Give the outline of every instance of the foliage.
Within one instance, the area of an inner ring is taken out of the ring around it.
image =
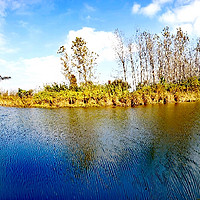
[[[17,94],[20,98],[26,97],[30,97],[33,96],[33,90],[32,89],[27,91],[28,90],[24,90],[19,88]]]
[[[60,91],[68,89],[67,85],[65,83],[61,84],[59,84],[55,82],[54,83],[50,85],[46,85],[44,86],[44,90],[50,92],[60,92]]]
[[[69,88],[64,84],[59,84],[55,83],[51,85],[46,85],[43,90],[33,94],[32,90],[27,91],[25,90],[19,89],[16,95],[7,93],[2,93],[0,97],[0,105],[16,106],[23,107],[43,107],[47,108],[66,107],[76,107],[99,106],[133,106],[160,103],[187,101],[193,101],[200,100],[200,80],[196,77],[191,77],[184,81],[181,81],[177,83],[166,83],[166,82],[154,84],[149,85],[141,84],[136,91],[130,93],[128,83],[118,79],[113,81],[109,81],[108,84],[100,85],[101,84],[96,85],[91,83],[86,86],[85,84],[81,84],[75,91]]]
[[[64,46],[61,46],[58,52],[61,56],[62,63],[64,67],[64,73],[66,77],[69,81],[72,88],[76,88],[77,86],[77,80],[76,75],[78,76],[80,80],[84,82],[87,85],[89,81],[91,81],[94,76],[94,67],[96,64],[96,60],[98,56],[94,51],[90,52],[90,51],[86,45],[86,41],[80,37],[76,37],[75,41],[72,41],[72,47],[71,45],[72,52],[73,52],[71,56],[69,56]]]
[[[108,81],[108,84],[106,85],[106,89],[110,95],[115,95],[126,92],[130,87],[130,85],[126,82],[120,79],[115,79],[117,80],[112,81],[114,82]]]

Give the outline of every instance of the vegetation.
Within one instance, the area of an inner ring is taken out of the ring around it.
[[[169,83],[161,83],[149,85],[142,84],[138,85],[137,90],[132,92],[129,91],[130,86],[125,82],[121,80],[110,81],[106,84],[102,85],[95,85],[91,83],[87,85],[87,87],[83,84],[79,86],[75,91],[66,86],[66,84],[58,84],[54,83],[51,85],[46,85],[43,90],[38,92],[34,94],[32,90],[27,91],[19,89],[18,93],[15,94],[1,93],[0,98],[0,105],[6,106],[27,107],[44,107],[48,108],[67,107],[89,107],[93,106],[97,107],[102,106],[117,106],[132,107],[140,105],[152,104],[161,103],[170,103],[187,102],[196,101],[200,100],[200,81],[197,77],[193,77],[183,81],[175,84]]]
[[[188,35],[181,30],[181,28],[178,28],[176,34],[171,34],[168,27],[163,29],[161,36],[156,34],[152,34],[145,31],[141,33],[138,30],[133,38],[135,39],[125,39],[122,35],[118,30],[115,33],[117,40],[115,47],[116,55],[124,75],[123,80],[127,81],[126,75],[129,68],[132,74],[132,84],[134,91],[138,85],[144,84],[147,85],[155,84],[160,82],[173,83],[171,84],[183,82],[189,78],[195,76],[200,77],[200,38],[196,44],[191,42]]]
[[[79,80],[84,82],[87,85],[89,81],[91,81],[94,76],[93,70],[95,65],[96,65],[96,60],[98,56],[95,52],[90,52],[86,45],[86,43],[84,39],[77,37],[76,37],[75,41],[72,42],[72,44],[71,48],[73,53],[72,52],[71,58],[68,54],[65,47],[61,46],[58,52],[61,56],[62,63],[64,67],[64,74],[70,83],[70,86],[73,88],[77,86],[77,78],[75,77],[79,77]]]
[[[98,54],[89,51],[84,40],[77,37],[72,43],[72,52],[71,56],[63,45],[58,52],[61,56],[61,60],[63,65],[63,72],[69,84],[64,83],[60,84],[56,83],[44,86],[43,90],[34,93],[33,89],[28,91],[20,89],[16,94],[1,93],[0,98],[0,105],[8,106],[29,107],[44,107],[48,108],[65,107],[111,106],[122,106],[133,107],[138,105],[142,105],[160,103],[172,103],[196,101],[200,100],[200,40],[195,44],[191,43],[188,35],[179,28],[175,35],[171,34],[168,27],[165,27],[160,36],[146,32],[141,33],[137,31],[135,36],[131,39],[126,39],[120,31],[116,30],[115,34],[116,38],[116,42],[114,49],[116,53],[116,57],[122,72],[122,76],[115,80],[102,85],[93,83],[94,75],[94,68]]]
[[[0,74],[0,81],[3,80],[10,79],[12,77],[4,76],[6,77],[2,77]]]

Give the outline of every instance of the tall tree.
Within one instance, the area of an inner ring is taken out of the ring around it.
[[[61,59],[63,67],[63,74],[65,75],[66,79],[70,80],[69,81],[71,80],[72,72],[71,61],[69,56],[67,52],[65,47],[63,46],[61,46],[58,51],[57,53],[61,55],[60,59]]]
[[[163,39],[163,44],[164,58],[163,56],[164,62],[164,77],[167,82],[171,82],[172,80],[172,69],[171,71],[172,63],[172,38],[173,38],[169,30],[169,27],[167,26],[163,29],[162,33]]]
[[[199,38],[196,45],[195,52],[195,66],[198,76],[200,76],[200,38]]]
[[[145,32],[136,31],[134,43],[131,39],[128,45],[124,41],[121,32],[117,31],[116,34],[118,38],[118,47],[116,51],[120,65],[123,66],[124,71],[127,72],[125,67],[130,65],[132,72],[133,85],[133,89],[145,84],[154,84],[158,82],[158,81],[172,83],[181,82],[186,80],[191,77],[196,76],[200,76],[200,39],[198,39],[197,43],[194,47],[194,44],[190,42],[189,36],[183,32],[181,28],[178,28],[176,34],[174,35],[170,33],[169,27],[165,27],[161,33],[161,36],[144,31]],[[134,45],[136,49],[135,53],[133,53],[133,49]]]
[[[91,82],[94,75],[94,67],[97,63],[96,64],[96,60],[98,56],[94,51],[90,52],[90,51],[86,45],[86,41],[80,37],[76,37],[75,41],[72,41],[72,47],[71,45],[72,53],[70,57],[68,53],[67,54],[66,48],[62,45],[58,51],[58,53],[62,55],[61,56],[62,63],[64,67],[64,74],[71,84],[76,80],[76,78],[75,74],[77,74],[78,75],[80,80],[82,81],[87,85],[90,80]]]
[[[99,55],[94,52],[90,52],[90,51],[86,45],[86,41],[80,37],[76,37],[75,41],[72,42],[72,46],[71,48],[73,52],[72,59],[72,66],[77,69],[79,76],[80,79],[83,80],[86,85],[87,85],[88,82],[91,81],[94,76],[94,67],[97,63],[96,64],[96,60],[98,56]]]
[[[136,90],[136,85],[137,81],[136,77],[137,79],[136,75],[137,77],[136,70],[136,62],[134,57],[135,51],[135,45],[130,39],[129,45],[128,43],[129,58],[131,68],[132,74],[132,80],[133,86],[133,90]]]
[[[126,46],[122,32],[120,32],[117,28],[117,31],[116,29],[114,33],[116,40],[115,39],[114,49],[116,58],[120,67],[122,67],[124,79],[125,82],[127,82],[127,63],[128,65],[127,60],[128,62],[127,55],[127,51],[128,47],[126,47]]]

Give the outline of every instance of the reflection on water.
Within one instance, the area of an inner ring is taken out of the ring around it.
[[[196,199],[200,197],[200,103],[185,103],[174,105],[159,105],[134,108],[92,108],[84,109],[80,108],[74,109],[38,109],[0,108],[0,188],[0,199]]]

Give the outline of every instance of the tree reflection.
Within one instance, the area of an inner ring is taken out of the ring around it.
[[[74,168],[75,172],[75,175],[78,176],[85,171],[89,170],[95,160],[96,157],[98,134],[97,135],[99,124],[98,119],[99,118],[92,114],[92,109],[71,109],[68,113],[68,118],[66,119],[66,123],[68,127],[68,129],[64,136],[70,146],[71,151],[72,155],[72,164]]]
[[[184,196],[189,199],[195,198],[194,194],[199,192],[195,189],[200,187],[199,180],[199,168],[200,162],[194,154],[194,147],[198,147],[195,150],[200,154],[200,150],[197,144],[200,141],[194,139],[197,135],[199,127],[198,128],[197,123],[200,119],[200,108],[198,103],[190,104],[185,104],[157,106],[148,107],[144,108],[140,108],[137,110],[137,114],[141,127],[143,127],[151,134],[151,138],[147,137],[145,144],[141,149],[143,150],[143,160],[139,160],[141,165],[138,169],[138,173],[147,180],[148,186],[153,191],[165,190],[165,193],[172,199],[178,196]],[[155,199],[155,196],[151,197]]]

